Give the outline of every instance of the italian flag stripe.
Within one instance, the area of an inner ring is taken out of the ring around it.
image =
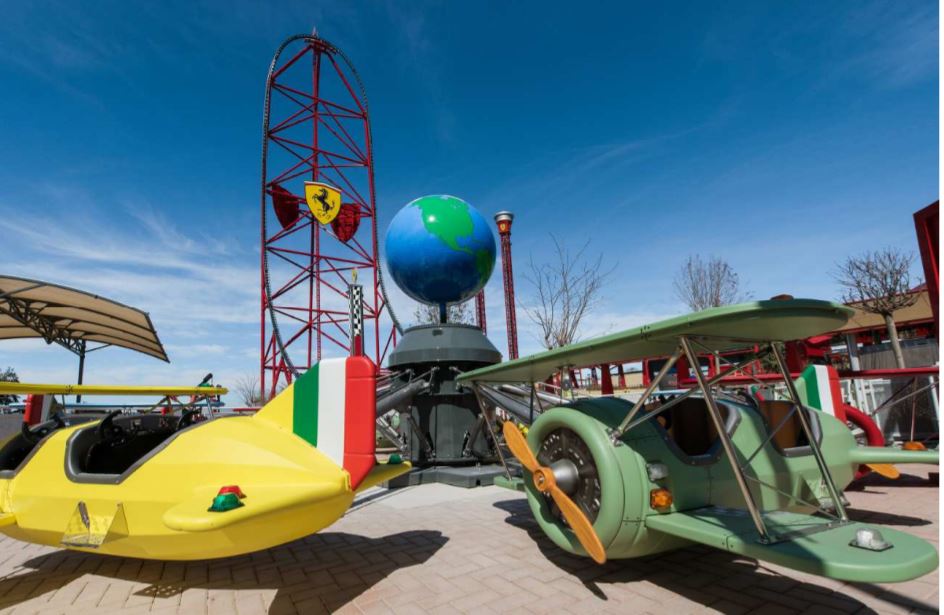
[[[318,411],[319,389],[319,364],[316,364],[294,382],[293,417],[293,432],[314,446],[318,447]]]
[[[376,369],[371,361],[363,357],[351,357],[344,359],[326,359],[315,365],[295,381],[293,393],[292,428],[294,433],[305,440],[349,472],[353,489],[359,484],[375,464]]]
[[[320,451],[324,453],[339,465],[344,466],[344,445],[345,419],[348,409],[345,404],[346,382],[346,359],[330,359],[319,362],[319,377],[321,384],[318,389],[317,432],[319,436],[316,445]]]
[[[821,365],[808,365],[801,374],[800,380],[803,385],[803,393],[805,393],[805,404],[818,409],[841,420],[845,420],[845,411],[838,374],[833,367]]]
[[[817,376],[815,366],[808,366],[801,374],[801,378],[805,384],[806,398],[806,405],[822,410],[824,410],[821,404],[821,400],[817,384]]]

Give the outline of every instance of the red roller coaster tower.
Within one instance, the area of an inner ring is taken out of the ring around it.
[[[261,284],[260,389],[268,396],[325,356],[342,356],[351,353],[349,289],[353,277],[363,288],[363,353],[380,365],[396,339],[396,323],[386,300],[379,265],[376,208],[370,123],[366,95],[352,64],[337,47],[315,35],[296,35],[285,40],[274,55],[267,78],[263,124],[261,202]],[[336,218],[324,226],[314,219],[303,194],[305,181],[323,182],[341,191],[341,204]]]

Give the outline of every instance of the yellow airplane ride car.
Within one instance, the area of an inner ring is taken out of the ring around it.
[[[359,492],[410,470],[409,463],[377,464],[375,454],[376,366],[364,356],[325,360],[312,367],[253,416],[223,416],[198,422],[196,409],[177,415],[111,413],[102,420],[82,415],[59,415],[10,438],[0,449],[0,531],[22,541],[113,555],[162,560],[192,560],[238,555],[285,543],[321,530],[341,517]],[[158,387],[75,387],[68,387],[72,393],[93,392],[169,394],[170,389]],[[60,386],[8,384],[2,392],[59,392]],[[191,392],[208,394],[206,387]]]

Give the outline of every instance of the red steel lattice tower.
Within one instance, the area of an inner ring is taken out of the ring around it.
[[[518,359],[518,346],[515,301],[511,249],[511,228],[514,216],[511,212],[501,211],[494,216],[499,232],[501,248],[503,281],[505,296],[505,303],[508,349],[508,359]]]
[[[260,389],[270,397],[281,383],[287,384],[323,357],[342,356],[352,353],[349,290],[354,277],[363,288],[363,352],[379,365],[396,341],[396,324],[386,300],[379,266],[376,209],[370,122],[364,89],[351,63],[338,48],[315,35],[296,35],[285,40],[274,55],[267,78],[263,125],[261,204],[261,282]],[[341,206],[336,218],[325,226],[314,219],[304,198],[305,181],[325,183],[341,191]]]
[[[475,296],[476,322],[477,326],[482,330],[482,332],[487,334],[486,307],[484,288]]]

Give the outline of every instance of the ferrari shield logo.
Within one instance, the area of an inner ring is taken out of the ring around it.
[[[305,181],[305,193],[306,201],[311,212],[315,219],[323,225],[331,223],[339,213],[341,206],[341,191],[335,187],[322,183]]]

